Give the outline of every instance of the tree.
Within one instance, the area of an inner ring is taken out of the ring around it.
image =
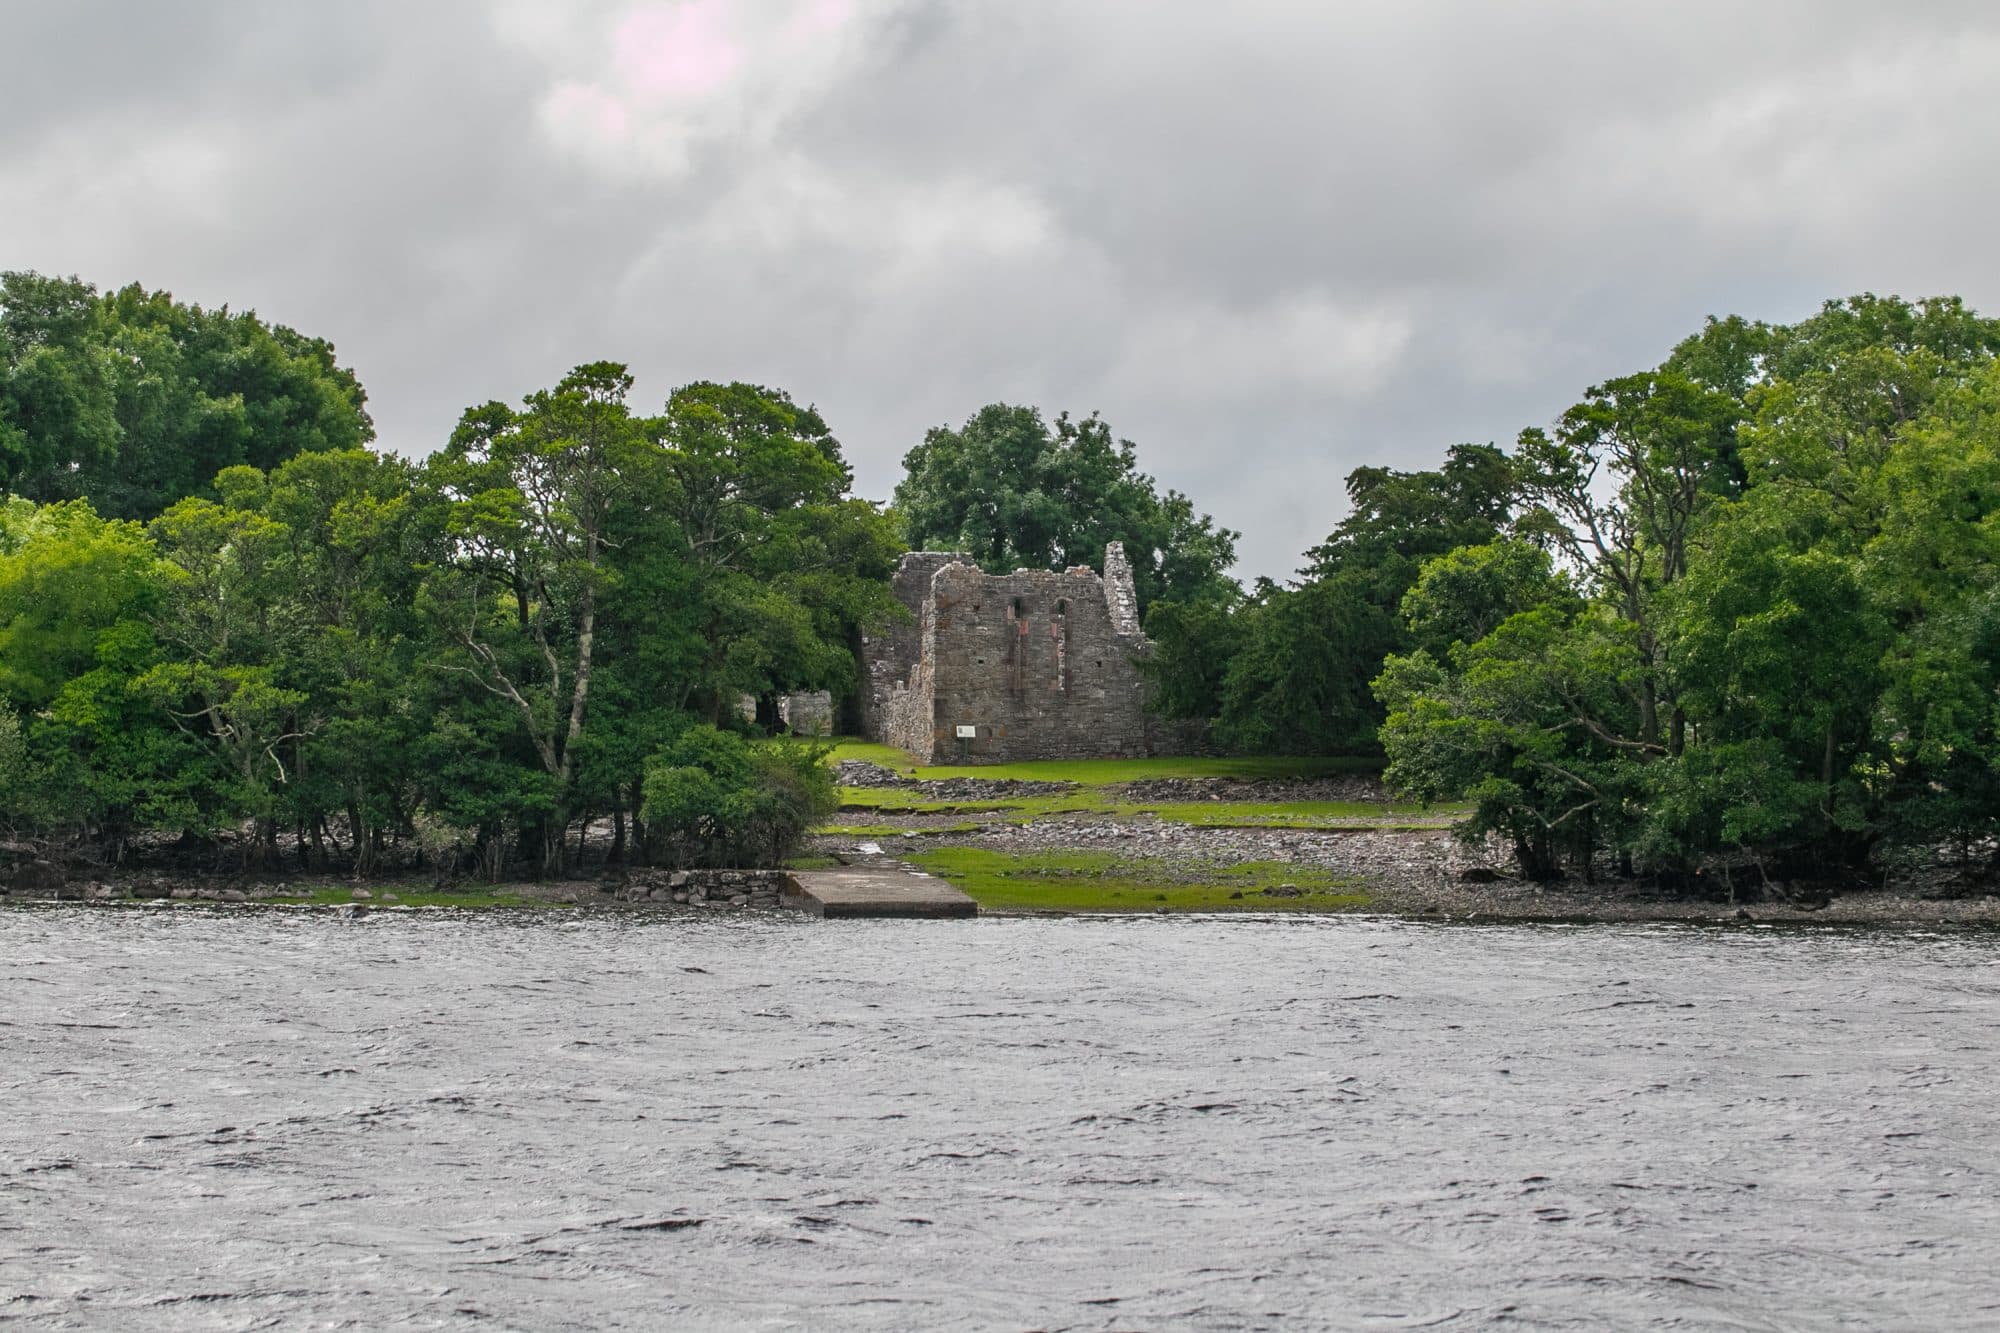
[[[551,389],[531,394],[517,413],[496,402],[468,411],[430,473],[450,504],[446,526],[453,547],[427,591],[442,630],[458,651],[442,664],[510,705],[553,788],[553,815],[541,836],[541,868],[552,873],[562,870],[573,774],[587,723],[596,652],[598,607],[609,577],[609,526],[647,460],[645,431],[624,403],[633,380],[622,364],[599,362],[580,366]]]
[[[1239,646],[1223,678],[1214,735],[1227,749],[1248,754],[1326,754],[1365,750],[1372,742],[1377,710],[1368,685],[1397,629],[1390,614],[1368,600],[1359,578],[1334,577],[1287,588],[1263,580],[1238,615]]]
[[[1630,625],[1640,670],[1632,679],[1639,722],[1637,735],[1620,742],[1643,754],[1679,753],[1685,741],[1685,716],[1672,699],[1655,600],[1687,573],[1692,532],[1706,506],[1736,490],[1732,468],[1741,407],[1734,399],[1670,371],[1632,375],[1590,388],[1584,400],[1563,414],[1553,435],[1534,428],[1522,432],[1515,457],[1523,499],[1538,509],[1524,518],[1525,527],[1564,553],[1573,569]],[[1663,705],[1669,715],[1670,735],[1660,731]]]
[[[1544,606],[1575,607],[1579,601],[1565,576],[1556,571],[1547,550],[1520,539],[1503,539],[1495,542],[1463,546],[1425,562],[1415,583],[1401,602],[1401,614],[1416,644],[1441,659],[1456,647],[1481,641],[1512,616]]]
[[[78,280],[14,273],[0,276],[0,485],[37,500],[89,498],[97,512],[115,517],[152,518],[182,496],[215,497],[211,480],[226,467],[245,465],[266,469],[300,453],[356,448],[373,437],[363,392],[353,373],[338,364],[331,344],[226,308],[210,311],[134,285],[104,296]]]
[[[1161,651],[1150,666],[1159,699],[1169,710],[1213,704],[1214,734],[1225,746],[1247,752],[1322,753],[1366,750],[1373,745],[1382,710],[1369,687],[1387,657],[1411,645],[1399,609],[1424,560],[1463,545],[1493,541],[1507,522],[1515,494],[1511,460],[1491,445],[1454,445],[1438,470],[1405,472],[1376,467],[1357,468],[1347,478],[1350,512],[1314,551],[1297,585],[1263,584],[1235,610],[1226,633],[1213,617],[1168,619]]]
[[[1507,833],[1526,872],[1549,876],[1565,861],[1588,872],[1597,851],[1679,883],[1746,859],[1762,880],[1837,879],[1863,872],[1884,846],[1950,839],[1965,851],[2000,832],[2000,720],[1990,703],[2000,683],[2000,616],[1992,590],[2000,570],[2000,326],[1947,299],[1914,303],[1866,296],[1831,303],[1795,327],[1713,320],[1658,368],[1595,387],[1549,431],[1523,431],[1515,462],[1529,510],[1514,527],[1561,557],[1573,594],[1523,555],[1465,549],[1430,563],[1404,606],[1422,650],[1390,659],[1376,687],[1390,714],[1382,733],[1393,780],[1430,799],[1471,798],[1468,834]]]
[[[116,417],[115,364],[105,337],[105,316],[92,288],[74,279],[49,279],[33,273],[0,272],[0,493],[31,493],[36,481],[76,468],[94,467],[114,455],[123,431]]]
[[[136,524],[101,519],[81,502],[39,507],[17,498],[0,505],[0,718],[10,727],[8,773],[0,807],[17,832],[62,842],[97,839],[116,860],[134,823],[153,822],[173,804],[164,775],[182,771],[194,757],[158,711],[129,688],[161,656],[150,625],[169,576],[149,538]]]
[[[1138,471],[1135,447],[1115,437],[1099,415],[1077,420],[1062,412],[1051,424],[1034,408],[992,403],[972,415],[961,428],[935,427],[904,458],[906,473],[891,502],[912,548],[965,551],[991,573],[1088,565],[1101,570],[1103,551],[1111,540],[1124,542],[1142,613],[1158,601],[1191,602],[1227,597],[1238,534],[1217,526],[1178,491],[1159,492],[1153,478]]]
[[[680,678],[689,691],[683,700],[718,723],[740,695],[826,688],[843,695],[854,688],[852,643],[858,634],[879,629],[897,609],[886,583],[903,548],[891,521],[872,504],[846,496],[852,478],[837,441],[815,409],[797,406],[784,392],[754,385],[699,382],[675,390],[656,424],[658,483],[649,487],[647,517],[657,525],[653,537],[631,545],[652,559],[684,562],[682,601],[697,613],[690,627],[702,644],[700,664]]]
[[[1516,496],[1513,463],[1493,445],[1457,444],[1448,449],[1442,466],[1435,470],[1404,472],[1382,467],[1354,468],[1345,482],[1350,510],[1323,543],[1308,552],[1308,579],[1352,574],[1368,581],[1362,591],[1374,605],[1393,610],[1414,580],[1423,561],[1462,546],[1490,541],[1508,524]]]
[[[670,864],[681,866],[768,866],[781,863],[794,853],[813,825],[837,808],[837,795],[820,746],[787,741],[755,747],[736,735],[704,724],[686,729],[649,760],[645,780],[645,816]]]

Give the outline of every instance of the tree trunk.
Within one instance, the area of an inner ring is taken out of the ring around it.
[[[564,872],[567,847],[568,814],[566,810],[559,808],[545,818],[539,830],[539,846],[537,852],[537,873],[540,878],[561,878]]]
[[[374,843],[358,802],[350,801],[347,807],[352,848],[353,872],[358,876],[372,875],[374,868]]]

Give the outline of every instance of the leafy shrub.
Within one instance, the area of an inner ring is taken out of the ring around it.
[[[814,824],[838,807],[835,785],[823,761],[828,749],[821,745],[791,741],[754,742],[708,725],[693,726],[651,758],[645,773],[643,814],[649,846],[656,861],[668,866],[714,868],[775,866],[790,858]]]

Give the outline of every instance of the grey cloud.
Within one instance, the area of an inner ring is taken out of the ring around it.
[[[738,100],[662,128],[673,154],[587,152],[551,129],[551,99],[569,85],[616,87],[608,32],[638,1],[297,5],[0,4],[0,264],[168,287],[187,298],[246,307],[333,339],[365,379],[385,444],[411,454],[436,447],[466,404],[528,392],[586,358],[629,360],[650,399],[693,377],[755,377],[818,403],[847,443],[863,492],[885,497],[922,429],[1001,398],[1106,414],[1154,473],[1245,534],[1244,573],[1284,575],[1341,515],[1340,479],[1361,462],[1424,467],[1456,439],[1501,439],[1555,414],[1591,381],[1653,362],[1710,312],[1788,319],[1849,291],[1955,292],[2000,307],[2000,267],[1985,236],[1999,128],[2000,20],[1983,4],[1768,3],[1371,3],[859,0],[838,60],[811,47],[745,70]],[[752,42],[773,42],[775,4],[737,6]]]

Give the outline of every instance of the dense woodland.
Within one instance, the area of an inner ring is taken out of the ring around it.
[[[1435,473],[1360,469],[1348,481],[1353,506],[1294,585],[1261,584],[1239,603],[1156,614],[1162,703],[1185,715],[1211,717],[1223,742],[1251,750],[1380,744],[1391,784],[1427,799],[1472,801],[1466,835],[1504,837],[1531,878],[1640,874],[1676,884],[1700,874],[1852,881],[1877,874],[1899,857],[1954,857],[1981,879],[1994,873],[2000,797],[2000,326],[1948,298],[1916,303],[1867,296],[1834,302],[1794,327],[1713,319],[1655,367],[1596,385],[1549,427],[1522,430],[1510,452],[1460,445]]]
[[[469,409],[448,442],[421,465],[371,451],[361,392],[325,344],[228,312],[206,312],[132,289],[102,298],[82,285],[10,274],[0,292],[0,478],[13,493],[0,513],[0,813],[18,840],[114,860],[163,837],[195,851],[227,842],[246,863],[373,868],[393,848],[421,847],[433,864],[560,872],[591,817],[613,819],[613,854],[696,862],[760,859],[826,807],[831,787],[811,751],[745,744],[734,701],[784,688],[852,689],[854,634],[893,612],[886,580],[902,545],[880,508],[848,497],[850,474],[824,421],[780,392],[743,384],[683,386],[653,415],[634,410],[622,366],[591,363],[513,407],[494,402]],[[162,464],[193,441],[218,468],[200,476]],[[99,510],[99,475],[120,481]]]
[[[326,343],[242,314],[17,272],[0,278],[0,816],[10,846],[111,862],[169,846],[217,864],[368,870],[418,855],[441,872],[562,874],[582,856],[584,829],[609,827],[609,856],[675,864],[739,864],[780,856],[832,800],[818,750],[765,739],[735,702],[801,688],[853,696],[855,641],[900,616],[887,577],[908,546],[966,550],[992,570],[1097,562],[1108,539],[1127,543],[1151,637],[1154,704],[1240,753],[1383,753],[1391,783],[1432,801],[1469,800],[1468,837],[1502,836],[1528,876],[1861,876],[1900,856],[1950,855],[1990,870],[2000,789],[2000,327],[1951,300],[1852,298],[1791,327],[1714,319],[1653,368],[1595,386],[1554,422],[1497,445],[1452,446],[1434,471],[1355,470],[1346,512],[1290,583],[1233,581],[1234,535],[1148,476],[1106,422],[996,403],[916,444],[891,506],[855,499],[840,444],[817,412],[773,388],[697,381],[650,411],[619,364],[591,363],[515,405],[483,403],[422,463],[375,452],[362,388]]]

